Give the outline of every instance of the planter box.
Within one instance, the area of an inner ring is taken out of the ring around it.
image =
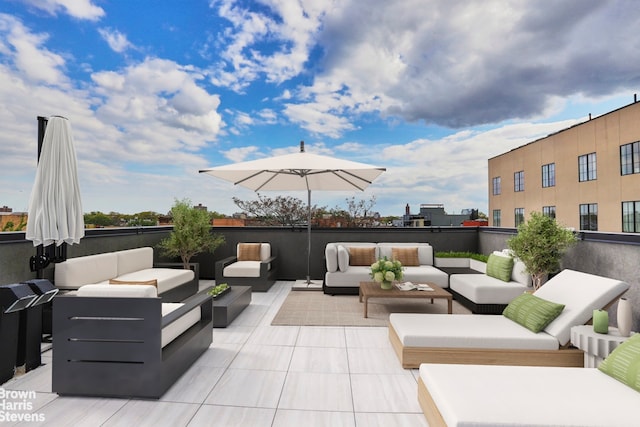
[[[438,257],[435,257],[435,267],[441,267],[466,268],[470,268],[470,258],[464,258],[446,257],[442,258]]]

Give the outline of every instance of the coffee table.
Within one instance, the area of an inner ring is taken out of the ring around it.
[[[367,318],[368,302],[369,298],[416,298],[431,299],[432,304],[434,299],[446,299],[448,304],[448,314],[452,314],[452,295],[447,291],[432,283],[427,283],[434,291],[411,290],[407,291],[403,291],[395,287],[395,285],[389,290],[382,289],[379,283],[373,282],[360,282],[359,291],[359,298],[360,302],[364,302],[364,317]]]

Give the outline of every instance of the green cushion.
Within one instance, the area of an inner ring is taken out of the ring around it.
[[[564,308],[564,305],[545,300],[529,293],[524,293],[510,302],[503,312],[503,315],[519,324],[536,333],[540,332],[560,314]]]
[[[509,257],[505,257],[493,254],[491,254],[488,259],[486,267],[486,275],[496,278],[503,281],[508,282],[511,280],[511,276],[514,263],[513,258]]]
[[[604,373],[627,385],[640,392],[640,333],[636,333],[614,350],[598,367]]]

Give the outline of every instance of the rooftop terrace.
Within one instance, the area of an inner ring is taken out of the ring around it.
[[[390,346],[387,327],[335,327],[271,326],[271,321],[294,282],[279,281],[266,293],[253,293],[251,305],[240,314],[229,327],[223,329],[213,328],[213,344],[169,391],[159,401],[93,398],[61,397],[51,391],[51,349],[43,354],[43,366],[11,380],[1,386],[7,390],[36,391],[35,399],[26,399],[31,405],[30,411],[11,411],[19,414],[32,413],[42,417],[44,422],[27,425],[142,426],[253,426],[410,426],[428,426],[417,400],[417,370],[404,370]],[[213,285],[212,281],[202,280],[201,287]]]

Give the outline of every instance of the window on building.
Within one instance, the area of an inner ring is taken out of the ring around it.
[[[628,202],[622,202],[622,231],[625,232],[636,233],[640,233],[640,201],[630,201]]]
[[[515,227],[517,227],[521,224],[525,222],[524,215],[524,208],[515,208],[514,212],[515,222]]]
[[[593,180],[597,180],[596,165],[596,153],[592,153],[584,155],[578,157],[579,165],[579,181],[581,182]]]
[[[501,210],[493,210],[492,215],[493,213],[493,226],[496,227],[500,227],[501,225]]]
[[[542,166],[542,188],[551,187],[555,187],[555,163],[551,163]]]
[[[591,204],[579,204],[580,214],[580,229],[590,231],[598,231],[598,208],[596,202]]]
[[[501,194],[501,177],[494,177],[492,180],[492,193],[493,195],[497,195]]]
[[[524,191],[524,171],[514,172],[514,190],[515,192],[519,192]]]
[[[543,215],[556,219],[556,206],[543,206],[542,211]]]
[[[620,146],[621,175],[625,175],[634,174],[640,173],[640,142],[636,142],[628,144]]]

